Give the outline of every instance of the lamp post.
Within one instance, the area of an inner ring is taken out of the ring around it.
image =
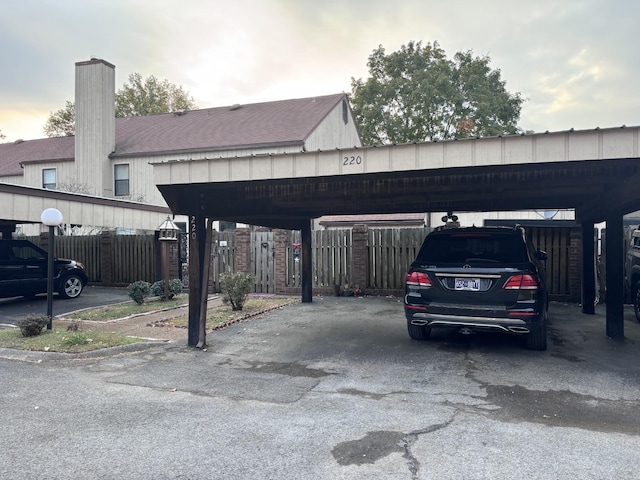
[[[168,299],[169,293],[169,242],[177,241],[178,237],[178,233],[180,230],[174,223],[168,215],[166,220],[158,227],[159,233],[158,239],[161,243],[162,247],[162,255],[164,294],[164,300]]]
[[[47,329],[52,330],[53,302],[53,288],[54,266],[54,249],[55,227],[60,225],[63,221],[63,217],[60,211],[54,208],[48,208],[43,211],[41,215],[41,220],[43,224],[49,227],[48,251],[47,282],[47,312],[48,320]]]

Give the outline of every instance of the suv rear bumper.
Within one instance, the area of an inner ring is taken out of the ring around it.
[[[499,331],[507,333],[522,334],[527,334],[538,329],[540,325],[539,314],[526,320],[518,318],[490,317],[466,315],[448,315],[434,313],[416,312],[405,310],[405,315],[408,321],[413,325],[417,326],[440,327],[465,327],[480,331]]]

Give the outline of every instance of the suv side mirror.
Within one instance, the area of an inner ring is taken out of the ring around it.
[[[539,251],[536,251],[536,258],[541,261],[546,261],[548,257],[546,252],[541,250],[537,250]]]

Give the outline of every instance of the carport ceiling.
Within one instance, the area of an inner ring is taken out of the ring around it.
[[[425,212],[436,211],[505,211],[535,209],[576,208],[579,220],[602,221],[609,215],[628,213],[640,209],[640,197],[637,193],[640,180],[640,164],[636,158],[477,167],[465,167],[365,174],[208,183],[157,185],[174,214],[200,215],[216,219],[280,228],[297,229],[311,218],[328,215]]]

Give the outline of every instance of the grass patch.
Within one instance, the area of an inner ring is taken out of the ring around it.
[[[233,311],[230,305],[222,305],[208,308],[207,313],[207,330],[213,329],[251,317],[267,311],[297,302],[298,300],[292,297],[267,297],[249,296],[241,311]],[[167,325],[184,328],[188,328],[188,316],[181,316],[162,322]]]
[[[55,328],[51,330],[46,330],[40,335],[29,337],[23,337],[19,328],[0,330],[0,347],[32,351],[42,351],[72,353],[81,353],[111,347],[120,346],[139,342],[143,339],[127,337],[123,335],[107,332],[86,330],[70,331],[60,328]]]
[[[108,321],[128,317],[134,315],[141,314],[184,305],[188,302],[188,298],[182,295],[166,301],[155,299],[149,300],[142,304],[138,304],[133,301],[129,302],[85,310],[71,314],[65,315],[64,319],[88,321]]]

